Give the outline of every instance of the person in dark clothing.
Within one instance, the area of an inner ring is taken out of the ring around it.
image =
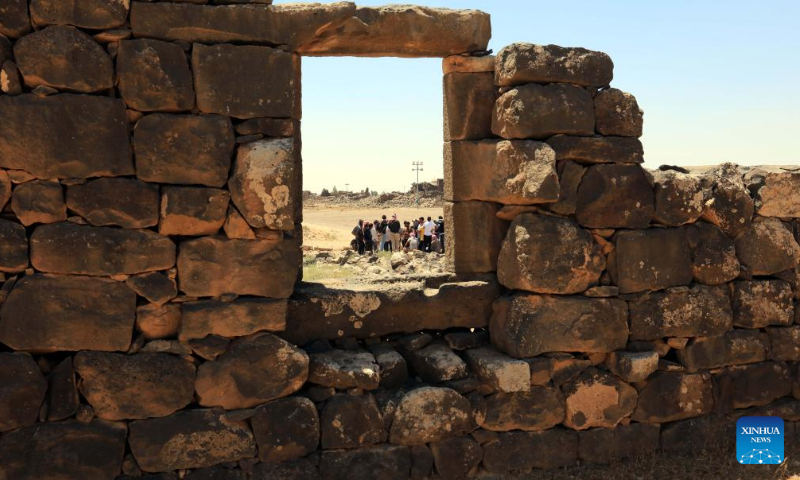
[[[378,251],[382,251],[389,250],[386,246],[388,242],[388,223],[385,215],[383,215],[380,224],[376,225],[380,238],[375,240],[380,242],[379,245]]]
[[[365,247],[363,227],[364,227],[364,221],[359,218],[357,226],[351,231],[355,237],[357,248],[357,252],[360,254],[364,254]]]
[[[436,223],[437,225],[436,230],[436,234],[439,238],[441,246],[441,252],[444,253],[445,247],[445,226],[444,221],[442,216],[439,217]]]
[[[372,223],[366,223],[363,228],[364,243],[365,247],[364,246],[365,252],[370,252],[371,254],[374,249],[374,246],[372,232]]]
[[[399,252],[401,248],[401,225],[398,219],[396,214],[394,214],[391,221],[387,224],[388,234],[389,241],[393,252]]]

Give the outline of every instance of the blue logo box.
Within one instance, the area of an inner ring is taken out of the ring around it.
[[[739,464],[781,464],[784,460],[784,420],[779,417],[742,417],[738,419],[736,428],[737,432],[736,453]]]

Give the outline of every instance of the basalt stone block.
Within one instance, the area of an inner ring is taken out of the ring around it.
[[[249,298],[243,298],[230,302],[222,302],[211,300],[182,303],[182,319],[179,337],[182,341],[197,339],[201,339],[209,335],[216,335],[229,338],[245,336],[262,331],[281,331],[286,327],[287,301]]]
[[[162,188],[159,229],[161,235],[201,236],[206,235],[214,235],[219,232],[227,217],[228,206],[230,199],[230,195],[226,190],[204,187],[168,186]]]
[[[473,73],[494,72],[495,68],[495,63],[496,57],[493,55],[473,56],[452,55],[442,59],[442,68],[443,74],[456,73]]]
[[[606,265],[606,260],[598,244],[594,242],[591,234],[577,225],[573,220],[563,218],[525,213],[516,217],[509,229],[498,259],[498,281],[508,289],[525,290],[537,293],[568,294],[579,293],[598,283]]]
[[[444,96],[444,141],[471,140],[478,140],[492,137],[491,125],[494,106],[497,96],[492,73],[488,72],[472,73],[457,72],[445,74],[443,82]]]
[[[65,419],[76,414],[80,405],[80,401],[76,384],[76,380],[73,365],[73,357],[67,357],[53,368],[48,377],[47,420],[52,422]]]
[[[714,376],[714,383],[715,411],[722,413],[727,413],[733,410],[757,406],[764,406],[781,397],[791,395],[792,389],[792,380],[790,370],[786,363],[769,361],[755,364],[728,367],[721,373]]]
[[[161,236],[149,230],[132,230],[79,225],[67,222],[39,226],[31,236],[31,262],[37,270],[50,273],[101,275],[133,274],[172,268],[175,264],[175,245],[169,238]]]
[[[51,26],[21,38],[14,46],[15,59],[26,86],[32,88],[42,85],[53,88],[85,93],[91,93],[112,88],[114,84],[114,72],[112,60],[106,51],[90,36],[71,26]]]
[[[292,397],[275,401],[259,407],[251,420],[254,435],[258,446],[259,460],[268,463],[277,463],[304,457],[316,451],[320,440],[320,424],[318,412],[313,402],[305,397]]]
[[[761,328],[772,325],[783,326],[790,326],[794,321],[793,291],[789,283],[781,280],[754,280],[752,281],[738,281],[733,283],[732,298],[732,304],[734,311],[734,326],[748,328]]]
[[[499,86],[509,86],[530,83],[566,83],[585,86],[603,87],[609,84],[613,77],[613,62],[607,54],[582,48],[572,48],[553,45],[536,45],[528,43],[515,43],[501,49],[497,56],[495,74],[495,83]]]
[[[430,448],[432,452],[437,472],[442,479],[461,479],[468,478],[471,470],[479,465],[482,459],[482,449],[479,443],[470,437],[459,437],[432,444]]]
[[[16,38],[20,37],[31,30],[31,23],[29,18],[27,0],[7,0],[0,11],[0,34],[7,36],[11,38]]]
[[[40,423],[4,434],[0,441],[0,476],[7,479],[26,480],[54,479],[59,478],[90,479],[113,479],[120,471],[124,456],[127,430],[124,424],[96,420],[86,423],[70,420],[63,422]]]
[[[178,44],[149,39],[121,40],[117,53],[116,65],[120,94],[128,107],[141,112],[157,111],[174,112],[190,110],[194,105],[194,92],[192,75],[185,52]]]
[[[4,63],[9,60],[13,60],[12,49],[12,45],[8,38],[7,38],[0,32],[0,64]],[[0,24],[2,24],[2,20],[0,20]]]
[[[143,297],[152,303],[158,305],[163,304],[177,296],[177,287],[175,281],[171,278],[161,273],[153,272],[134,275],[128,278],[125,283],[139,295]]]
[[[220,466],[194,470],[183,478],[186,480],[248,480],[247,474],[242,470],[227,468]],[[160,480],[159,478],[151,479],[152,476],[145,476],[145,478],[152,480]],[[163,480],[172,480],[172,476],[168,479]]]
[[[129,2],[112,0],[31,0],[30,4],[31,16],[34,23],[38,26],[52,24],[60,25],[67,24],[82,28],[96,30],[104,30],[116,28],[124,24],[127,19],[129,7]]]
[[[655,210],[652,218],[660,224],[668,226],[679,226],[689,223],[693,223],[699,219],[703,212],[707,198],[710,193],[703,185],[699,177],[671,170],[653,172],[655,197]]]
[[[654,213],[654,193],[642,167],[635,165],[596,165],[589,168],[583,178],[577,191],[576,219],[582,226],[592,228],[647,228]]]
[[[666,337],[687,337],[719,335],[733,329],[734,318],[727,286],[714,287],[699,285],[693,285],[689,287],[680,287],[644,295],[630,302],[630,335],[632,340],[654,340]]]
[[[624,348],[628,338],[627,309],[625,302],[615,299],[594,299],[582,297],[566,297],[526,294],[515,294],[499,298],[495,303],[490,325],[492,343],[500,350],[516,358],[532,357],[548,352],[568,352],[601,353]]]
[[[231,343],[226,352],[213,361],[203,363],[198,369],[195,387],[200,405],[207,406],[218,406],[229,410],[252,407],[265,402],[286,396],[300,389],[307,379],[309,372],[309,359],[306,353],[272,334],[264,333],[241,338]]]
[[[68,209],[85,219],[89,224],[97,226],[118,226],[126,228],[144,228],[156,225],[158,221],[159,190],[157,185],[148,184],[136,179],[128,178],[98,178],[82,184],[68,186],[66,193],[66,205]]]
[[[406,357],[415,374],[420,377],[423,381],[433,383],[439,383],[456,380],[463,379],[469,376],[469,370],[464,360],[450,349],[447,345],[436,343],[424,347],[418,350],[410,351],[406,352]]]
[[[483,465],[490,473],[501,474],[528,470],[536,468],[541,469],[555,468],[573,465],[577,462],[578,448],[578,436],[576,432],[559,428],[555,428],[539,432],[513,432],[501,433],[496,441],[490,442],[484,445]]]
[[[463,435],[471,431],[476,427],[472,407],[468,400],[450,388],[422,387],[405,394],[397,405],[390,431],[389,441],[394,444],[405,445],[420,445],[442,441],[446,439]]]
[[[361,351],[350,351],[334,349],[329,351],[320,353],[311,353],[310,358],[308,381],[316,384],[345,390],[351,388],[357,388],[367,390],[378,389],[380,382],[379,368],[372,353]]]
[[[571,85],[554,83],[547,85],[530,84],[517,87],[505,93],[497,100],[492,120],[492,133],[507,139],[545,139],[557,134],[588,136],[594,134],[595,124],[594,108],[591,95],[586,89]]]
[[[233,206],[229,205],[227,217],[223,225],[223,229],[228,239],[256,239],[256,235],[242,215]]]
[[[10,199],[12,195],[12,182],[10,177],[8,173],[4,170],[0,170],[0,210],[2,210]]]
[[[445,235],[445,260],[449,269],[457,273],[480,273],[493,272],[497,270],[497,259],[508,228],[509,223],[500,219],[496,216],[500,206],[493,203],[473,201],[451,203],[446,201],[444,205]]]
[[[407,362],[402,356],[388,345],[381,345],[369,348],[375,357],[375,361],[378,365],[380,378],[380,386],[384,388],[390,388],[402,386],[407,380],[409,375]]]
[[[715,285],[730,282],[738,277],[742,268],[737,256],[734,241],[729,237],[717,226],[704,222],[698,222],[686,228],[686,235],[691,252],[693,277],[695,281],[709,285]]]
[[[245,240],[227,240],[215,236],[182,242],[178,260],[178,281],[180,290],[191,296],[219,296],[226,293],[235,293],[241,295],[253,295],[274,298],[288,298],[292,293],[301,263],[300,250],[294,241],[281,239]]]
[[[373,396],[369,394],[355,396],[344,394],[337,394],[327,402],[321,414],[321,445],[323,449],[345,449],[366,447],[385,441],[388,433],[384,430],[383,417]]]
[[[283,462],[278,464],[264,463],[257,463],[253,469],[251,480],[271,480],[275,479],[290,480],[307,480],[320,478],[317,464],[319,460],[318,458],[308,457],[292,461]]]
[[[578,458],[583,461],[600,464],[608,464],[620,459],[650,454],[660,448],[660,426],[637,423],[627,425],[620,425],[613,429],[601,428],[579,432],[579,441]]]
[[[136,294],[122,283],[89,277],[32,275],[18,281],[0,310],[0,341],[13,349],[44,352],[89,350],[110,351],[126,351],[130,345],[135,317]]]
[[[609,260],[608,267],[615,284],[619,287],[621,293],[634,293],[649,290],[657,290],[680,285],[689,285],[692,280],[692,261],[688,242],[684,231],[679,229],[650,229],[648,230],[619,232],[614,236],[615,252]]]
[[[140,468],[146,472],[172,471],[178,469],[199,468],[256,457],[256,447],[252,433],[246,421],[228,419],[223,411],[208,409],[181,411],[168,417],[130,422],[129,444],[132,452]]]
[[[752,275],[770,275],[795,268],[800,257],[800,246],[795,240],[789,228],[776,218],[761,217],[755,219],[736,241],[736,251],[743,268]]]
[[[10,95],[19,95],[23,93],[23,80],[15,62],[9,60],[2,63],[0,67],[0,92]]]
[[[703,175],[704,181],[711,187],[711,196],[702,215],[702,219],[719,227],[730,237],[737,238],[750,226],[755,208],[754,203],[742,179],[742,172],[736,164],[726,163],[714,168]]]
[[[470,368],[482,382],[499,392],[525,392],[529,390],[531,385],[531,368],[527,362],[511,358],[491,348],[484,347],[470,349],[464,352],[464,356]]]
[[[110,420],[141,419],[167,416],[193,402],[195,367],[189,362],[174,355],[155,353],[142,353],[131,355],[83,351],[75,355],[74,368],[81,379],[80,390],[99,418]]]
[[[712,415],[705,416],[669,423],[662,426],[661,433],[661,449],[669,451],[687,453],[685,454],[695,453],[699,450],[713,451],[722,448],[728,448],[734,444],[736,426],[735,421],[726,415]],[[686,442],[690,437],[692,442]]]
[[[28,353],[0,353],[0,432],[6,432],[18,428],[34,424],[38,418],[40,408],[44,400],[48,385],[38,365]]]
[[[486,398],[480,408],[479,424],[481,428],[492,431],[509,431],[513,430],[534,431],[546,430],[563,422],[565,418],[565,401],[564,396],[558,388],[543,386],[529,386],[529,391],[510,393],[497,393]]]
[[[736,329],[721,335],[705,337],[698,337],[691,339],[684,349],[676,351],[679,362],[691,373],[701,370],[712,369],[732,365],[755,363],[765,361],[767,356],[768,339],[762,332],[755,330],[746,330]]]
[[[235,141],[231,119],[216,115],[195,116],[185,115],[151,114],[137,122],[134,134],[134,147],[136,154],[136,174],[139,179],[147,182],[189,185],[204,185],[212,187],[222,187],[227,182]]]
[[[147,304],[137,307],[136,329],[143,334],[146,339],[151,340],[169,338],[176,336],[180,327],[181,321],[181,307],[175,303],[163,305],[151,304]]]
[[[765,166],[751,169],[744,175],[744,181],[750,191],[754,195],[756,213],[762,216],[783,218],[800,217],[800,200],[797,196],[798,189],[800,189],[800,173],[795,171],[780,167]]]
[[[643,381],[658,369],[659,354],[655,351],[645,352],[631,352],[619,351],[609,353],[605,363],[608,369],[613,373],[628,383],[633,383]]]
[[[243,136],[260,134],[266,137],[277,138],[295,137],[299,131],[299,121],[287,118],[256,118],[243,121],[236,125],[236,133]]]
[[[645,423],[663,423],[705,415],[711,412],[714,404],[714,397],[711,377],[707,374],[689,374],[678,372],[658,372],[650,378],[644,387],[638,392],[639,400],[631,418],[636,422]]]
[[[584,164],[604,164],[609,163],[636,164],[643,163],[643,157],[644,153],[641,141],[636,138],[624,137],[604,137],[600,136],[586,137],[563,135],[557,135],[545,140],[556,152],[558,162],[569,160]]]
[[[613,428],[623,419],[631,414],[636,406],[638,396],[636,390],[616,376],[607,372],[594,368],[589,368],[561,386],[565,399],[565,416],[564,425],[575,430],[584,430],[594,427],[604,427]]]
[[[445,144],[445,191],[444,198],[449,201],[461,201],[476,200],[514,205],[523,205],[556,202],[559,196],[559,184],[556,169],[556,157],[552,149],[544,143],[529,141],[503,141],[486,140],[451,142]]]
[[[62,94],[40,98],[33,95],[0,96],[0,109],[3,113],[3,127],[0,131],[0,168],[22,169],[42,179],[129,175],[133,174],[126,114],[123,101],[97,96]],[[51,132],[43,137],[40,132]]]
[[[389,480],[406,480],[410,479],[411,459],[408,447],[389,445],[381,445],[353,450],[330,450],[322,452],[319,468],[321,478],[333,480],[346,480],[366,478],[377,478]],[[319,478],[315,476],[305,478]]]
[[[28,244],[27,235],[24,226],[17,223],[6,220],[0,219],[0,272],[7,272],[12,273],[24,271],[28,266]]]
[[[594,114],[596,118],[597,133],[608,136],[633,137],[641,137],[643,126],[643,115],[634,96],[628,93],[614,88],[599,91],[594,100]]]
[[[557,167],[559,174],[559,183],[560,189],[558,202],[545,205],[548,210],[563,216],[574,215],[576,210],[577,200],[577,192],[583,177],[588,169],[580,164],[571,161],[557,162]]]
[[[288,52],[264,46],[246,45],[237,46],[228,44],[208,46],[194,43],[192,54],[192,68],[197,99],[197,107],[201,112],[221,114],[243,119],[262,117],[283,117],[298,118],[297,108],[299,85],[299,58]]]
[[[274,230],[293,230],[297,219],[297,207],[300,201],[297,195],[301,193],[300,180],[301,171],[298,152],[295,151],[295,140],[290,138],[283,139],[260,140],[239,147],[231,176],[228,185],[233,203],[250,226],[254,228],[268,228]]]
[[[768,328],[766,329],[770,342],[770,352],[769,356],[772,360],[796,362],[800,361],[800,325],[796,325],[788,328]]]
[[[28,226],[38,223],[51,223],[64,221],[68,216],[61,185],[55,181],[31,181],[16,187],[12,195],[10,206],[15,215],[23,225]]]

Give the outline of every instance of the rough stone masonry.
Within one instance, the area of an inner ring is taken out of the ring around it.
[[[272,5],[270,0],[195,0],[175,2],[112,0],[1,0],[0,10],[0,478],[11,480],[129,480],[134,478],[204,480],[481,478],[584,463],[603,463],[658,450],[692,450],[732,439],[735,419],[742,415],[780,415],[792,442],[800,416],[800,332],[796,304],[800,294],[800,169],[791,167],[641,168],[643,114],[633,95],[611,87],[614,66],[608,55],[584,49],[516,43],[488,56],[490,21],[487,13],[405,6],[357,7],[353,3]],[[446,215],[449,274],[358,288],[301,283],[300,63],[303,55],[433,57],[443,58]]]

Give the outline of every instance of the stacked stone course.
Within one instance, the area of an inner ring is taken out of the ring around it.
[[[706,169],[643,169],[643,115],[633,95],[610,87],[614,65],[606,54],[583,49],[517,43],[488,56],[489,16],[481,12],[403,6],[357,7],[351,3],[272,6],[270,0],[164,2],[104,0],[7,0],[0,10],[0,478],[31,479],[403,479],[488,477],[583,463],[602,463],[659,450],[685,450],[688,431],[694,446],[732,440],[737,416],[780,415],[793,433],[800,418],[800,324],[796,321],[800,251],[800,174],[793,168],[720,166]],[[300,57],[304,55],[443,57],[447,261],[453,273],[356,287],[301,283]]]

